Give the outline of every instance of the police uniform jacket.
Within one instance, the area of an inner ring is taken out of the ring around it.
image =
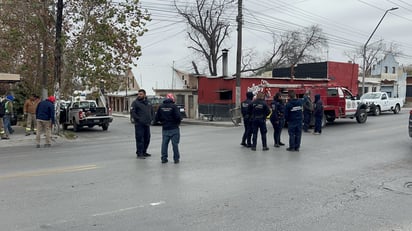
[[[290,124],[295,124],[302,123],[303,116],[302,113],[302,101],[298,99],[292,99],[286,104],[285,111],[285,117],[286,121]]]
[[[270,114],[270,110],[265,101],[260,99],[257,99],[253,101],[249,107],[249,111],[252,120],[266,120],[266,117]]]

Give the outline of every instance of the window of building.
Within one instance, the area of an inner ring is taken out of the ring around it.
[[[219,100],[231,100],[232,98],[232,91],[230,90],[220,90],[218,91],[219,95]]]
[[[395,74],[396,72],[395,67],[392,67],[392,73]]]
[[[385,66],[384,69],[384,73],[388,73],[388,66]]]

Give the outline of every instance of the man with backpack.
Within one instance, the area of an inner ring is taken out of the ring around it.
[[[5,105],[4,105],[5,103],[3,99],[4,98],[0,98],[0,135],[1,139],[9,139],[8,135],[5,132],[4,127],[4,123],[3,118],[5,114]]]
[[[13,119],[14,113],[13,105],[14,97],[10,94],[6,96],[6,100],[4,102],[4,106],[5,112],[3,118],[3,122],[5,133],[8,136],[13,133],[14,133],[14,131],[11,126],[11,120]]]

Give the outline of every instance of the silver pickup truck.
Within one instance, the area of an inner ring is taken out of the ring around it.
[[[95,126],[100,126],[105,131],[108,129],[109,125],[113,120],[113,118],[106,107],[98,107],[96,101],[92,100],[82,100],[69,103],[66,107],[61,109],[60,114],[60,121],[65,131],[69,125],[72,125],[75,132],[79,131],[82,127],[86,127],[92,128]]]

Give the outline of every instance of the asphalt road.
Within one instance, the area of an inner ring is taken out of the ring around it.
[[[145,160],[136,160],[133,128],[126,118],[116,118],[107,132],[97,129],[86,129],[78,133],[79,138],[75,141],[58,143],[51,148],[34,149],[32,144],[28,145],[1,148],[0,157],[0,230],[30,231],[39,230],[157,230],[306,230],[375,230],[412,230],[412,142],[407,133],[408,112],[404,110],[398,115],[386,113],[378,117],[370,116],[365,124],[359,124],[354,120],[340,120],[324,128],[321,136],[304,133],[301,152],[287,152],[284,147],[275,149],[271,138],[273,130],[269,129],[270,151],[262,151],[260,142],[255,153],[239,145],[243,127],[221,127],[190,125],[181,125],[181,164],[160,164],[161,127],[152,127],[152,140],[149,151],[153,156]],[[287,143],[287,133],[284,129],[282,136],[283,142]]]

